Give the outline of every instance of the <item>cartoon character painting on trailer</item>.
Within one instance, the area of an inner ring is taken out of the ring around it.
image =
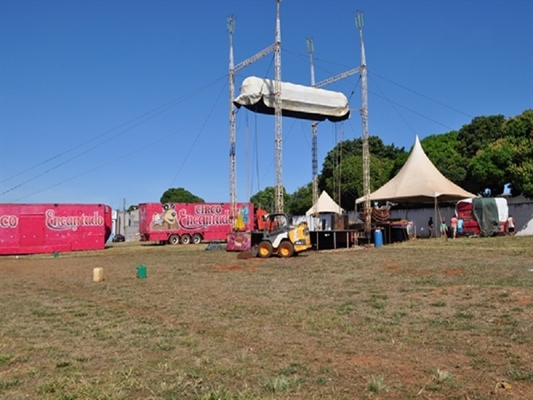
[[[151,226],[152,230],[166,230],[175,229],[179,227],[176,210],[174,204],[169,203],[167,204],[163,204],[162,209],[162,214],[154,213],[152,217],[152,221]]]
[[[244,228],[248,225],[249,213],[247,205],[242,205],[240,209],[239,210],[237,218],[235,224],[235,228],[237,231],[244,230]]]

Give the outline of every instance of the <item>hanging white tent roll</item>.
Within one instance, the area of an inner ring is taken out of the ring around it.
[[[343,93],[331,91],[296,84],[281,82],[281,91],[282,115],[284,116],[315,121],[323,121],[327,119],[333,122],[343,121],[349,118],[350,112],[348,99]],[[240,88],[240,95],[234,99],[234,104],[238,107],[243,106],[251,111],[259,113],[273,115],[275,111],[275,81],[256,77],[248,77],[243,82]]]

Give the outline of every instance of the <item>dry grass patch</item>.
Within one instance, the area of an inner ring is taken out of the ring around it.
[[[120,243],[103,251],[19,257],[0,258],[0,397],[8,399],[30,398],[61,399],[334,399],[416,398],[477,399],[492,398],[533,399],[533,272],[533,237],[505,237],[484,239],[420,240],[358,251],[310,252],[291,259],[238,260],[233,252],[205,251],[205,246],[153,246]],[[104,267],[105,281],[92,283],[92,269]],[[136,267],[141,264],[147,266],[147,279],[136,279]]]

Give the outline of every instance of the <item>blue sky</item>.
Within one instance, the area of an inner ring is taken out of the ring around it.
[[[235,16],[234,53],[236,64],[274,43],[276,3],[272,0],[81,1],[0,1],[0,202],[40,203],[57,202],[105,203],[114,207],[158,200],[166,188],[183,187],[207,201],[229,201],[229,104],[228,69],[229,39],[226,27],[227,15]],[[368,133],[380,136],[385,143],[410,149],[415,139],[459,129],[475,117],[499,114],[512,118],[533,106],[533,0],[476,1],[440,0],[412,1],[285,0],[281,1],[282,81],[310,85],[310,66],[305,39],[313,38],[316,82],[360,66],[359,36],[353,20],[358,9],[364,13],[364,36],[368,74]],[[275,184],[274,157],[274,117],[257,115],[242,109],[237,113],[237,200],[246,201],[251,194]],[[311,130],[309,121],[283,118],[283,182],[289,194],[312,180]],[[361,138],[361,94],[358,74],[325,87],[345,94],[349,99],[353,117],[342,124],[320,123],[318,135],[319,171],[324,158],[340,139]],[[274,78],[274,54],[270,55],[237,73],[236,91],[246,76]]]

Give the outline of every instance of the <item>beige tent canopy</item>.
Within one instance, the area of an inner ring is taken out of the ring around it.
[[[429,159],[423,150],[417,135],[414,146],[407,161],[397,175],[379,189],[370,194],[370,201],[383,201],[388,200],[403,203],[423,203],[439,201],[455,201],[466,198],[477,197],[473,194],[468,192],[455,184],[442,175]],[[362,203],[366,198],[363,197],[356,199],[356,203]]]
[[[282,115],[302,119],[306,119],[314,121],[323,121],[327,119],[334,122],[342,121],[348,119],[350,112],[348,100],[344,94],[337,92],[289,83],[281,82],[281,91]],[[243,82],[240,89],[240,95],[232,101],[238,107],[243,106],[251,111],[259,113],[273,115],[275,112],[275,81],[256,77],[248,77]]]
[[[316,212],[321,213],[333,213],[342,214],[344,211],[329,195],[326,191],[323,191],[319,197],[316,206]],[[306,216],[310,216],[314,214],[315,210],[315,205],[306,212]]]

